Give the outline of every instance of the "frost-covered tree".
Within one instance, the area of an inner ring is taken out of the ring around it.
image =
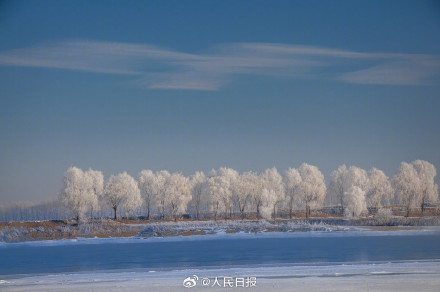
[[[260,219],[261,215],[261,209],[264,202],[263,191],[263,186],[262,177],[253,172],[252,172],[250,176],[249,176],[251,191],[251,201],[252,201],[255,208],[257,219]],[[272,209],[270,207],[270,214]]]
[[[277,205],[285,199],[284,187],[283,183],[283,179],[275,167],[269,169],[267,169],[261,174],[262,185],[262,190],[266,189],[269,192],[266,192],[266,200],[268,195],[275,196],[272,198],[270,198],[269,202],[273,203],[272,210],[273,208],[273,218],[277,217],[276,216],[276,211]]]
[[[239,176],[234,180],[234,183],[232,197],[233,201],[238,208],[242,219],[242,221],[245,217],[245,212],[248,205],[252,197],[252,194],[256,191],[255,188],[256,187],[255,183],[258,177],[256,173],[252,172],[246,172]]]
[[[368,182],[369,184],[368,176],[367,172],[365,170],[355,166],[350,166],[347,171],[345,183],[346,183],[348,188],[347,189],[355,186],[361,188],[365,192],[368,188]]]
[[[336,170],[332,172],[332,177],[329,188],[329,194],[332,198],[338,202],[341,207],[342,214],[344,214],[344,208],[346,204],[344,200],[352,193],[347,191],[354,186],[361,188],[364,191],[366,191],[368,187],[368,176],[366,171],[360,168],[355,166],[350,166],[348,169],[344,164]]]
[[[209,208],[213,215],[215,220],[217,220],[217,217],[220,212],[224,211],[223,198],[226,195],[223,193],[229,192],[229,185],[224,181],[223,177],[218,176],[214,175],[216,176],[208,177],[207,182],[206,191],[207,197],[208,195]]]
[[[366,194],[367,204],[368,208],[369,207],[375,208],[376,211],[384,205],[387,205],[391,203],[394,194],[391,185],[389,178],[385,175],[383,171],[373,168],[368,172],[368,186]]]
[[[100,171],[90,169],[84,173],[86,174],[84,175],[88,176],[91,181],[92,186],[91,186],[93,194],[92,193],[90,204],[90,217],[93,217],[93,212],[95,211],[99,211],[101,203],[103,199],[104,183],[104,177],[102,172]]]
[[[232,197],[234,190],[235,183],[239,176],[239,174],[235,169],[222,167],[218,170],[217,175],[221,184],[222,191],[220,193],[225,212],[227,216],[232,217],[232,213],[234,208],[234,203]]]
[[[114,211],[114,219],[117,220],[117,211],[119,207],[124,207],[128,215],[132,211],[139,207],[142,203],[140,192],[138,185],[134,178],[129,175],[125,172],[117,175],[111,176],[106,183],[104,188],[105,198]]]
[[[262,191],[262,202],[260,210],[260,215],[265,219],[271,219],[272,217],[273,207],[276,203],[277,199],[277,197],[274,190],[269,190],[265,188]]]
[[[347,169],[346,165],[340,165],[337,170],[334,170],[331,174],[331,179],[328,192],[329,200],[332,203],[338,202],[337,203],[341,208],[341,214],[343,214],[344,210],[344,205],[343,198],[344,194],[347,190],[345,181],[346,177]]]
[[[406,208],[406,217],[408,217],[411,209],[418,206],[421,200],[420,193],[420,180],[416,171],[412,164],[402,162],[399,168],[394,176],[393,175],[392,183],[395,193],[395,197],[398,203]]]
[[[139,174],[139,180],[138,178],[139,187],[145,208],[147,213],[146,216],[147,220],[151,219],[150,218],[150,213],[153,203],[156,189],[155,187],[156,177],[152,170],[142,170]]]
[[[197,172],[190,178],[191,192],[192,197],[191,204],[195,210],[196,215],[196,219],[199,220],[201,216],[199,216],[202,206],[206,201],[206,177],[204,173],[202,172]]]
[[[175,221],[177,221],[177,216],[185,212],[189,201],[191,200],[190,187],[189,180],[180,173],[173,173],[168,179],[166,183],[166,197],[165,199],[166,203],[170,208],[171,214]]]
[[[164,218],[166,214],[167,202],[167,188],[168,188],[167,184],[169,180],[171,175],[168,171],[164,170],[160,170],[162,171],[157,172],[155,176],[154,189],[156,200],[156,204],[159,212],[160,218]]]
[[[423,214],[425,210],[425,207],[428,202],[437,202],[438,198],[438,186],[435,184],[434,179],[436,175],[436,169],[434,165],[426,161],[421,160],[417,160],[412,162],[412,164],[417,173],[419,180],[419,193],[420,201],[419,203]]]
[[[346,217],[353,218],[359,217],[363,213],[367,212],[365,195],[365,191],[361,188],[357,186],[352,186],[346,191],[344,195],[345,209],[344,213]]]
[[[309,164],[304,163],[299,167],[298,171],[301,177],[301,182],[299,186],[299,199],[305,207],[306,219],[310,216],[312,208],[316,208],[322,205],[325,197],[326,191],[326,187],[323,175],[317,167]]]
[[[78,221],[85,216],[85,214],[90,207],[95,201],[95,195],[93,192],[93,182],[90,176],[86,175],[82,170],[76,167],[71,167],[65,172],[64,179],[64,186],[62,191],[60,195],[60,198],[64,205],[72,211]]]
[[[288,168],[290,169],[286,170],[283,179],[285,188],[287,205],[289,210],[289,218],[292,219],[293,211],[293,209],[295,205],[299,191],[299,187],[301,182],[301,177],[297,169],[293,168]]]
[[[24,221],[47,220],[59,220],[69,218],[71,218],[73,214],[63,203],[58,197],[54,199],[38,203],[19,202],[15,202],[5,205],[0,205],[0,221],[6,222],[11,221]]]

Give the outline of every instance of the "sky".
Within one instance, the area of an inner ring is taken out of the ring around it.
[[[136,178],[141,169],[166,170],[190,175],[198,170],[206,171],[224,166],[231,167],[241,172],[251,170],[260,172],[274,166],[281,172],[304,162],[318,166],[328,180],[332,170],[343,164],[369,169],[376,166],[392,177],[401,161],[426,160],[440,168],[440,4],[435,1],[190,1],[19,1],[0,1],[0,205],[18,201],[38,202],[56,197],[61,190],[64,173],[69,166],[102,170],[105,177],[125,171]]]

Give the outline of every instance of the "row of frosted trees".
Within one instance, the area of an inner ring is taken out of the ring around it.
[[[86,171],[71,166],[65,173],[63,190],[60,196],[61,201],[71,210],[77,219],[89,216],[93,217],[100,209],[111,207],[115,220],[119,213],[128,216],[140,213],[149,220],[153,214],[161,218],[171,218],[175,220],[183,214],[189,212],[197,219],[210,217],[216,220],[218,217],[231,218],[238,215],[243,219],[249,214],[254,214],[259,218],[275,218],[280,211],[287,213],[291,219],[295,210],[301,209],[305,211],[305,216],[309,217],[312,211],[325,206],[339,206],[340,212],[349,217],[358,217],[368,214],[368,209],[377,210],[391,204],[397,204],[404,208],[408,217],[411,209],[420,208],[423,214],[426,204],[438,202],[438,187],[434,182],[436,168],[429,162],[418,160],[411,163],[403,162],[391,180],[380,170],[373,168],[369,172],[355,166],[341,166],[331,174],[331,179],[327,188],[323,175],[317,167],[304,163],[298,169],[290,168],[281,175],[276,168],[267,169],[260,174],[251,171],[240,173],[230,168],[221,168],[210,172],[206,175],[202,172],[197,172],[188,178],[179,173],[170,173],[165,170],[154,172],[150,170],[142,170],[136,180],[125,172],[117,175],[113,175],[105,182],[102,172],[90,169]]]

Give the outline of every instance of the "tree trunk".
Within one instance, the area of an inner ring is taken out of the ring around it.
[[[260,203],[258,203],[257,206],[257,220],[261,219],[260,218]]]
[[[216,202],[214,210],[214,220],[216,221],[217,220],[217,216],[219,203],[217,202]]]
[[[343,201],[343,197],[342,195],[340,200],[341,210],[341,214],[343,217],[344,213],[344,208]]]
[[[293,197],[290,198],[289,209],[289,218],[292,219],[293,215]]]
[[[117,207],[113,207],[114,211],[114,220],[117,220]]]
[[[274,204],[273,213],[273,219],[277,218],[276,217],[276,204]]]
[[[410,208],[408,206],[407,208],[407,212],[405,217],[409,217],[410,212]]]
[[[91,207],[90,213],[90,217],[92,220],[93,216],[93,207]]]

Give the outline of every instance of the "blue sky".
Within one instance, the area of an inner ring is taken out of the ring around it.
[[[142,169],[181,171],[187,176],[195,171],[228,166],[241,171],[252,170],[259,171],[275,166],[281,171],[305,162],[317,165],[327,177],[340,164],[355,165],[367,169],[376,166],[391,176],[402,161],[425,159],[440,167],[440,5],[435,1],[1,1],[0,10],[0,202],[38,201],[55,197],[61,188],[63,173],[70,165],[101,170],[107,175],[127,171],[134,176]]]

